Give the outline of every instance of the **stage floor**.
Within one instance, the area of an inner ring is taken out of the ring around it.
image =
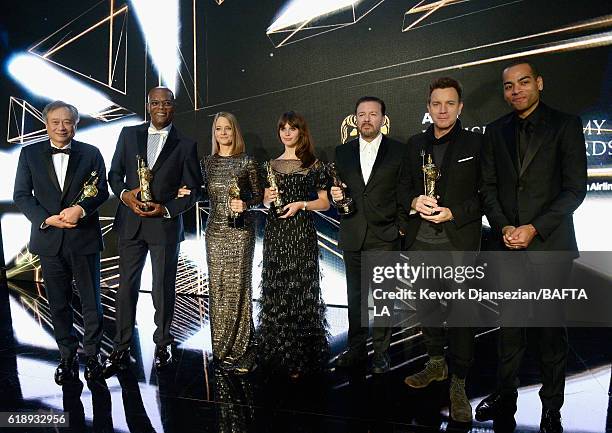
[[[59,355],[52,334],[47,304],[40,287],[11,281],[10,287],[0,286],[0,411],[64,410],[70,412],[71,430],[60,431],[171,432],[411,432],[450,431],[493,432],[492,423],[474,423],[470,425],[448,425],[447,382],[436,384],[424,390],[411,390],[403,384],[403,377],[420,369],[425,360],[422,338],[413,329],[394,333],[391,352],[393,370],[379,377],[365,376],[362,371],[340,372],[333,369],[318,377],[309,377],[297,382],[284,377],[272,377],[259,370],[246,377],[237,377],[216,368],[212,360],[205,298],[194,296],[179,296],[173,329],[177,339],[174,366],[158,375],[153,367],[152,310],[150,295],[143,292],[139,303],[137,339],[132,350],[133,361],[128,372],[103,383],[57,386],[52,379]],[[570,345],[565,403],[562,412],[566,432],[612,432],[612,404],[609,396],[611,329],[569,329]],[[539,373],[534,347],[530,347],[523,364],[517,416],[517,432],[537,432],[541,408],[538,395]],[[468,395],[474,407],[481,398],[493,390],[496,364],[496,331],[479,333],[476,345],[476,359],[468,380]],[[336,355],[345,346],[346,310],[341,307],[328,307],[332,352]],[[107,354],[111,349],[113,307],[112,294],[103,295],[107,327],[102,351]],[[20,428],[13,431],[57,431],[43,428]]]

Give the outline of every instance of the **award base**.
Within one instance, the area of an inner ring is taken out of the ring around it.
[[[277,206],[273,204],[272,205],[270,209],[276,217],[279,217],[285,214],[287,211],[283,209],[283,206]]]
[[[150,204],[150,202],[146,201],[145,201],[143,206],[140,208],[143,212],[147,212],[152,210],[153,208]]]
[[[428,196],[433,198],[437,200],[440,200],[440,197],[436,195],[427,194]],[[439,212],[441,211],[436,211],[428,215],[431,216],[435,216],[441,213]],[[438,203],[438,206],[440,206],[440,203]]]
[[[245,224],[245,222],[243,212],[236,217],[235,218],[231,216],[228,217],[228,226],[232,228],[244,228]]]
[[[340,203],[336,204],[338,214],[342,216],[347,216],[353,214],[355,210],[352,202],[348,203]]]

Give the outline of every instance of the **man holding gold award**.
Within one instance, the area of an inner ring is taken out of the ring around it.
[[[149,91],[147,109],[151,119],[150,123],[123,128],[118,139],[109,174],[109,183],[114,193],[120,200],[115,219],[114,228],[118,234],[119,268],[120,278],[116,298],[116,332],[114,340],[115,347],[105,364],[104,376],[108,377],[128,367],[130,358],[129,350],[133,337],[141,275],[147,254],[150,253],[153,273],[151,290],[155,312],[154,318],[156,329],[152,337],[156,345],[154,366],[161,369],[172,362],[171,344],[173,340],[170,330],[173,315],[175,298],[175,285],[180,243],[184,238],[182,214],[193,206],[197,200],[202,182],[202,177],[198,160],[196,142],[182,135],[172,123],[175,107],[174,95],[170,89],[158,86]],[[180,186],[192,190],[191,194],[176,199],[176,194]]]
[[[50,139],[22,147],[17,169],[14,190],[14,202],[32,223],[29,247],[31,253],[39,255],[55,337],[62,359],[55,372],[55,381],[59,385],[78,380],[79,364],[76,356],[79,344],[74,328],[71,302],[74,282],[79,295],[84,325],[83,346],[85,354],[85,379],[89,381],[99,378],[102,372],[99,352],[103,329],[103,313],[100,301],[100,251],[104,248],[97,210],[108,198],[104,161],[98,149],[94,146],[73,140],[80,115],[75,107],[62,101],[55,101],[45,106],[42,115]]]
[[[405,238],[405,246],[410,252],[410,260],[436,265],[439,259],[454,265],[467,265],[474,257],[473,253],[479,249],[481,236],[481,211],[479,195],[481,135],[463,129],[458,118],[463,107],[462,88],[459,82],[449,77],[441,77],[430,83],[427,107],[433,124],[425,131],[408,139],[411,211]],[[425,388],[433,381],[443,381],[450,375],[450,418],[457,422],[470,422],[472,418],[472,409],[465,393],[465,381],[473,356],[473,330],[468,323],[471,316],[467,310],[474,305],[468,301],[465,305],[456,301],[444,307],[439,302],[417,301],[417,315],[422,325],[422,331],[429,358],[423,370],[405,378],[405,383],[412,388]],[[455,288],[452,280],[442,280],[428,281],[420,279],[417,287],[433,290],[450,291]],[[448,344],[447,356],[443,348]]]

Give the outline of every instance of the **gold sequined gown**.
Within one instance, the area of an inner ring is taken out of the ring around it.
[[[217,154],[205,157],[202,164],[204,178],[210,204],[210,211],[205,230],[206,250],[209,280],[211,331],[214,357],[223,364],[244,368],[251,368],[255,355],[251,349],[253,337],[252,304],[252,269],[255,241],[254,221],[249,211],[245,211],[245,223],[243,228],[236,228],[228,226],[228,207],[227,203],[229,182],[233,175],[237,175],[242,199],[250,207],[261,203],[262,193],[258,178],[257,165],[252,158],[244,154],[225,157]]]
[[[309,373],[319,371],[325,366],[329,351],[327,336],[326,307],[321,296],[318,240],[312,212],[300,210],[292,217],[285,219],[277,218],[272,211],[268,212],[264,234],[263,251],[262,288],[258,328],[260,357],[265,366],[280,373]],[[322,162],[316,162],[311,168],[303,169],[299,160],[272,160],[271,164],[274,171],[284,204],[317,199],[317,190],[328,189],[328,176]]]

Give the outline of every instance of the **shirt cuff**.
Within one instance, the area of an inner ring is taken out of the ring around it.
[[[163,210],[163,218],[169,218],[167,219],[171,218],[171,216],[167,208],[164,205]]]
[[[129,192],[129,190],[125,189],[121,191],[119,198],[122,202],[124,204],[127,206],[127,204],[123,201],[122,196],[125,192]]]
[[[44,230],[50,226],[45,222],[43,221],[40,226],[40,230]]]
[[[80,217],[81,219],[85,217],[87,214],[85,210],[82,206],[78,205],[75,206],[79,206],[77,207],[81,208],[81,217]]]

